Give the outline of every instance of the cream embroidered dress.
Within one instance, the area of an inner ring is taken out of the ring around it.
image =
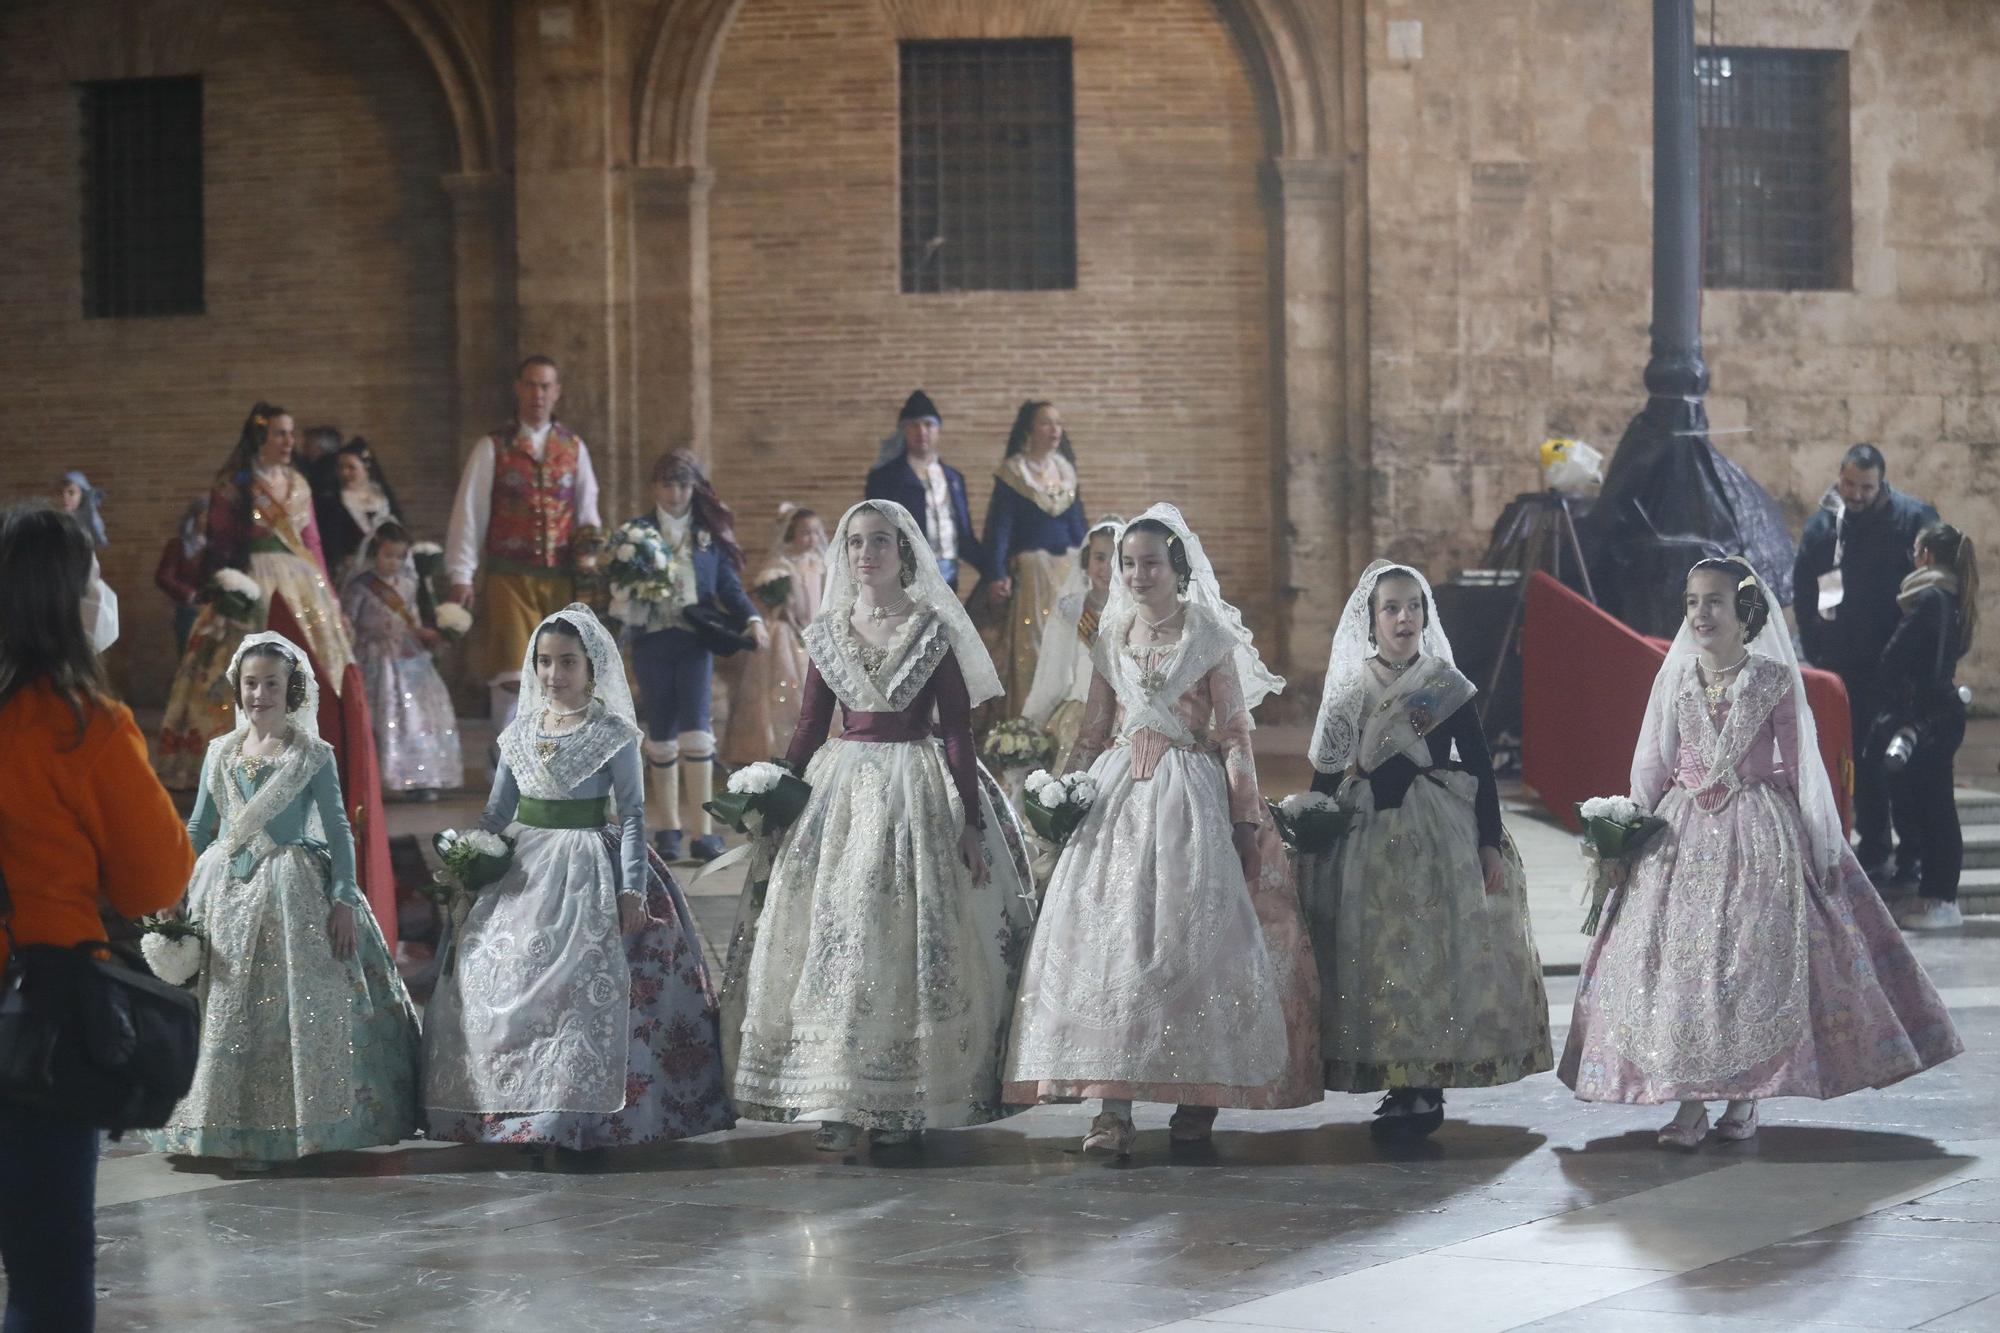
[[[981,711],[993,721],[1018,714],[1036,674],[1045,629],[1056,606],[1067,572],[1075,565],[1078,548],[1085,543],[1085,516],[1074,465],[1059,452],[1051,454],[1037,469],[1022,452],[1007,457],[997,471],[987,513],[984,544],[993,577],[1006,576],[1014,582],[1010,599],[987,607],[983,635],[1002,684],[1004,697]]]
[[[210,744],[188,833],[201,853],[186,898],[186,915],[207,930],[210,944],[195,988],[202,1005],[201,1053],[193,1087],[164,1128],[143,1135],[152,1148],[166,1152],[272,1161],[397,1142],[414,1134],[417,1123],[417,1034],[415,1010],[390,958],[384,938],[356,883],[353,839],[342,805],[331,748],[312,732],[318,697],[309,689],[306,705],[290,714],[283,753],[269,759],[242,756],[248,722]],[[351,959],[334,958],[327,920],[335,902],[352,907],[357,947]],[[262,642],[279,646],[309,673],[303,653],[280,636],[266,633],[247,637],[228,667],[232,684],[245,650]]]
[[[1032,684],[1022,705],[1022,716],[1046,730],[1055,739],[1056,749],[1049,772],[1067,772],[1080,729],[1094,673],[1092,651],[1097,640],[1104,602],[1091,606],[1091,585],[1087,565],[1090,541],[1100,533],[1114,537],[1123,520],[1114,517],[1100,520],[1087,531],[1083,545],[1072,558],[1053,609],[1044,626]]]
[[[1358,813],[1350,831],[1329,853],[1299,857],[1300,885],[1322,981],[1323,1085],[1334,1091],[1492,1086],[1515,1081],[1553,1065],[1546,995],[1529,919],[1523,868],[1505,828],[1471,683],[1457,668],[1427,582],[1410,568],[1378,561],[1366,571],[1337,628],[1309,759],[1318,771],[1313,787]],[[1377,582],[1388,576],[1409,578],[1421,588],[1426,620],[1418,655],[1399,673],[1381,664],[1370,641],[1371,597]],[[1504,865],[1500,892],[1485,892],[1481,847],[1499,849]]]
[[[803,636],[811,661],[802,716],[789,755],[813,789],[803,813],[779,840],[761,902],[747,892],[724,995],[725,1022],[739,1025],[733,1089],[740,1115],[765,1121],[816,1119],[892,1132],[971,1125],[1001,1117],[1000,1062],[1030,921],[1028,869],[1020,831],[1000,789],[977,763],[970,730],[970,706],[998,690],[993,671],[966,616],[927,558],[908,591],[917,608],[886,647],[871,649],[851,629],[856,593],[843,548],[855,507],[833,540],[826,608]],[[958,850],[969,808],[974,809],[990,877],[976,885]],[[865,503],[895,520],[913,550],[927,549],[913,519],[892,501]],[[844,713],[843,736],[826,740],[835,702]]]
[[[1021,988],[1008,1057],[1007,1100],[1017,1103],[1096,1097],[1263,1109],[1318,1102],[1318,988],[1290,871],[1257,787],[1245,680],[1261,699],[1284,684],[1262,668],[1235,613],[1214,591],[1212,571],[1197,578],[1178,643],[1138,650],[1128,645],[1137,610],[1117,586],[1094,651],[1096,676],[1072,767],[1087,768],[1098,784],[1099,798],[1062,852],[1044,900]],[[1233,824],[1259,823],[1261,867],[1256,885],[1247,884],[1233,841]],[[1157,506],[1145,516],[1166,517],[1198,560],[1200,548],[1170,506]]]

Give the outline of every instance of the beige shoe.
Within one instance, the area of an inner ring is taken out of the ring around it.
[[[1129,1158],[1136,1136],[1136,1130],[1132,1122],[1109,1112],[1101,1112],[1093,1119],[1090,1131],[1083,1140],[1082,1149],[1087,1154],[1104,1154],[1122,1158]]]
[[[1708,1112],[1705,1108],[1694,1125],[1682,1125],[1677,1118],[1658,1130],[1658,1142],[1660,1146],[1692,1151],[1698,1148],[1707,1135],[1709,1128]]]

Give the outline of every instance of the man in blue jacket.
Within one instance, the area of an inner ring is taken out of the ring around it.
[[[1871,752],[1870,734],[1887,698],[1878,670],[1882,651],[1901,618],[1897,593],[1913,566],[1912,552],[1917,534],[1938,517],[1933,505],[1893,489],[1886,482],[1886,459],[1873,444],[1853,445],[1842,458],[1838,479],[1804,529],[1794,565],[1794,598],[1801,643],[1809,663],[1840,675],[1849,695],[1855,763],[1854,819],[1860,862],[1880,884],[1891,875],[1891,809],[1881,754]],[[1893,884],[1915,886],[1918,867],[1899,863],[1893,867]]]
[[[865,498],[894,501],[908,510],[923,528],[945,582],[956,590],[961,563],[972,566],[975,573],[987,572],[972,522],[963,474],[940,459],[938,445],[941,432],[940,411],[921,388],[908,397],[898,418],[898,433],[885,441],[877,464],[866,477]]]

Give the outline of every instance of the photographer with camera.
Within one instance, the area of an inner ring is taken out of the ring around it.
[[[113,632],[94,578],[92,541],[72,518],[45,506],[23,505],[0,511],[0,774],[0,917],[6,918],[0,953],[8,984],[0,1003],[0,1082],[12,1089],[45,995],[28,960],[48,961],[46,948],[102,939],[100,903],[127,917],[160,911],[179,899],[194,860],[186,829],[148,762],[146,745],[128,708],[114,698],[99,658]],[[5,1329],[89,1330],[94,1302],[94,1195],[100,1130],[80,1113],[20,1102],[0,1096],[0,1254],[8,1281]]]
[[[1873,444],[1854,444],[1842,458],[1837,481],[1803,531],[1794,567],[1794,593],[1801,647],[1809,664],[1837,673],[1847,689],[1856,751],[1853,822],[1858,839],[1857,857],[1871,879],[1886,892],[1892,886],[1904,893],[1917,887],[1917,848],[1906,845],[1898,851],[1892,873],[1891,809],[1881,751],[1867,746],[1874,722],[1885,709],[1888,680],[1880,674],[1882,653],[1899,622],[1898,592],[1913,568],[1911,550],[1919,532],[1939,519],[1931,504],[1895,490],[1886,483],[1886,459]],[[1897,826],[1907,844],[1914,841],[1898,819]]]
[[[1922,529],[1912,548],[1914,571],[1904,579],[1897,599],[1903,616],[1881,654],[1880,677],[1887,687],[1888,705],[1875,721],[1867,751],[1885,767],[1898,827],[1905,831],[1905,848],[1913,841],[1921,870],[1916,902],[1898,913],[1898,923],[1906,929],[1944,929],[1962,924],[1956,900],[1963,855],[1962,838],[1954,794],[1953,760],[1965,734],[1966,704],[1953,679],[1956,663],[1969,649],[1976,627],[1977,566],[1973,542],[1952,526],[1937,522]]]

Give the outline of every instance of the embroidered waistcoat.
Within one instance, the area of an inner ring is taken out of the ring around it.
[[[493,432],[495,457],[486,556],[547,570],[568,568],[576,524],[577,480],[581,441],[561,423],[553,423],[544,443],[543,457],[539,464],[513,424]]]

